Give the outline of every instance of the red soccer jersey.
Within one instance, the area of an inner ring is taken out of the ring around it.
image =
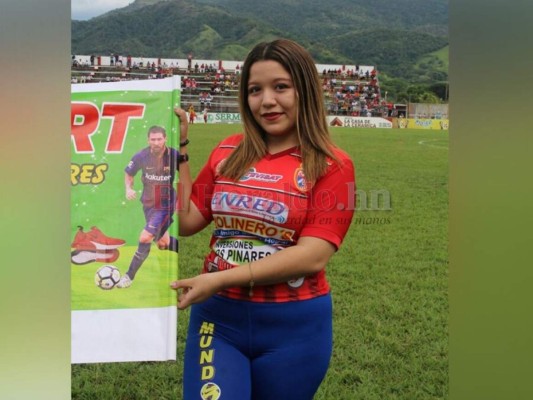
[[[355,206],[355,184],[353,163],[345,153],[337,149],[335,153],[341,164],[330,161],[326,172],[311,189],[303,174],[301,155],[296,147],[276,154],[268,154],[258,162],[239,181],[232,181],[218,174],[220,163],[224,161],[242,139],[243,135],[234,135],[222,141],[213,151],[194,183],[191,198],[204,217],[215,225],[210,244],[212,251],[206,258],[203,273],[221,270],[263,258],[287,247],[295,245],[300,237],[309,236],[322,239],[331,243],[338,249],[351,223]],[[232,298],[262,302],[282,302],[308,299],[328,293],[330,289],[323,270],[315,274],[273,285],[255,286],[252,298],[247,288],[236,287],[225,290],[219,294]]]

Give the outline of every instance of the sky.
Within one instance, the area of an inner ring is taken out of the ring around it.
[[[117,8],[121,8],[126,6],[135,0],[71,0],[71,18],[74,20],[87,20]]]

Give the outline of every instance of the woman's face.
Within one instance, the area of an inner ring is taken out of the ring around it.
[[[260,125],[269,136],[266,140],[276,138],[281,139],[282,137],[296,139],[297,97],[293,82],[290,75],[283,67],[280,63],[270,60],[258,61],[251,66],[248,84],[248,104],[256,122]]]

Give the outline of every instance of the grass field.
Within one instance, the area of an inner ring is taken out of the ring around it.
[[[95,284],[94,278],[96,270],[104,263],[90,264],[80,266],[71,264],[71,310],[91,310],[157,307],[164,307],[175,303],[175,298],[167,283],[176,277],[175,266],[178,258],[175,252],[159,250],[157,246],[153,245],[149,256],[143,264],[143,268],[140,269],[135,282],[135,290],[101,290]],[[112,263],[124,274],[128,269],[129,264],[137,248],[136,246],[128,245],[120,248],[120,258]]]
[[[350,154],[356,165],[357,186],[360,199],[367,195],[367,204],[358,203],[355,218],[341,250],[333,258],[327,268],[334,301],[334,350],[329,371],[315,399],[320,400],[391,400],[444,399],[448,397],[447,323],[448,315],[447,289],[448,285],[447,225],[448,209],[448,131],[344,128],[332,128],[336,143]],[[72,398],[90,400],[181,399],[182,359],[189,312],[178,312],[178,362],[72,365]],[[190,146],[191,166],[194,176],[217,141],[239,130],[239,125],[193,125],[190,129]],[[180,277],[189,277],[199,272],[210,234],[207,230],[193,237],[180,239]],[[370,210],[372,193],[381,193],[377,206]],[[386,205],[383,195],[390,200],[390,210]]]

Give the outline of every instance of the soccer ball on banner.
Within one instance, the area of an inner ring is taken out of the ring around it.
[[[100,288],[104,290],[109,290],[113,288],[119,281],[121,276],[119,270],[115,266],[111,265],[104,265],[97,270],[95,276],[95,284]]]

